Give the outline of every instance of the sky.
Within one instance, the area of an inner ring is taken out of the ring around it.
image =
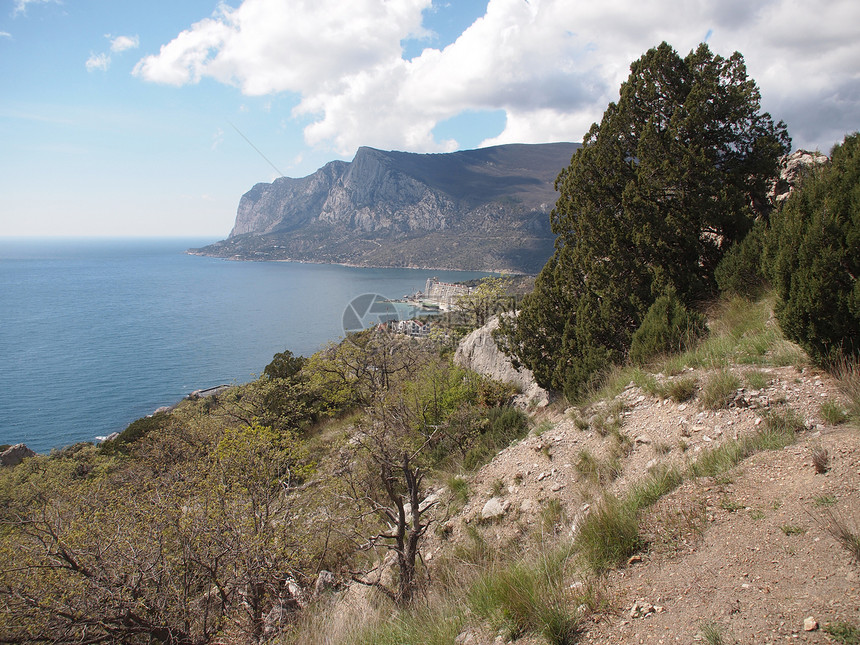
[[[825,151],[860,127],[860,3],[855,0],[404,0],[29,0],[0,0],[0,236],[186,236],[219,239],[230,233],[240,197],[254,185],[281,176],[304,177],[333,159],[351,160],[359,146],[415,152],[446,152],[506,143],[577,142],[616,97],[633,61],[664,40],[684,55],[703,41],[723,57],[740,50],[762,94],[763,108],[787,123],[795,147]]]

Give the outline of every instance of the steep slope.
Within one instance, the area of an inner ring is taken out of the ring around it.
[[[331,162],[312,175],[300,179],[280,178],[269,184],[259,183],[241,198],[234,227],[228,240],[191,252],[237,259],[313,261],[375,266],[411,266],[536,272],[551,254],[554,238],[549,227],[548,214],[557,199],[553,183],[579,144],[557,143],[533,145],[516,144],[445,154],[419,154],[360,148],[352,162]]]

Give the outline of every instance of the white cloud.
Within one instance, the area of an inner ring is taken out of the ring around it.
[[[10,38],[11,40],[12,36],[11,33],[3,31],[0,31],[0,38]]]
[[[61,0],[15,0],[15,4],[13,10],[13,16],[20,14],[25,14],[28,6],[38,4],[46,4],[50,3],[57,4],[62,4]]]
[[[136,34],[135,36],[119,36],[111,40],[111,51],[116,53],[125,51],[131,49],[135,49],[139,47],[139,38]],[[106,36],[110,39],[112,37]]]
[[[426,37],[421,12],[436,9],[429,0],[319,0],[313,3],[291,3],[286,9],[283,0],[245,0],[235,9],[222,5],[214,15],[195,24],[136,65],[133,73],[145,80],[176,85],[195,83],[205,76],[238,87],[248,96],[293,91],[301,98],[292,115],[312,121],[305,129],[306,142],[349,154],[360,144],[420,151],[452,149],[456,141],[437,141],[432,131],[438,123],[467,110],[505,110],[505,131],[487,142],[578,140],[616,96],[633,60],[665,39],[683,55],[706,38],[714,52],[727,56],[737,49],[744,54],[750,74],[761,87],[764,106],[778,119],[786,119],[797,146],[828,146],[860,125],[860,4],[853,0],[773,0],[676,3],[672,0],[602,0],[598,3],[563,0],[489,0],[486,12],[445,49],[427,49],[412,61],[402,58],[401,40]]]
[[[110,52],[119,53],[139,47],[139,36],[120,36],[115,38],[108,34],[104,35],[111,43]],[[111,54],[103,53],[96,54],[92,53],[85,64],[88,72],[91,72],[96,70],[107,71],[111,63]]]
[[[95,54],[91,53],[85,64],[87,71],[92,72],[98,70],[105,71],[109,68],[111,60],[107,54],[103,53]]]

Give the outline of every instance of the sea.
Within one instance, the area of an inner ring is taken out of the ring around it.
[[[186,254],[185,250],[214,242],[210,239],[64,239],[0,238],[0,444],[24,443],[39,453],[121,431],[132,421],[178,401],[193,391],[223,384],[242,384],[258,377],[275,353],[287,350],[305,357],[344,335],[344,313],[351,304],[369,302],[360,296],[374,293],[393,300],[422,290],[429,276],[445,281],[461,281],[489,275],[476,272],[365,268],[289,262],[240,262]]]

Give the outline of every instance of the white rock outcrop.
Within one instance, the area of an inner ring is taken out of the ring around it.
[[[456,364],[502,382],[515,386],[521,393],[517,398],[516,403],[523,406],[534,405],[541,407],[549,403],[549,393],[538,385],[532,372],[524,367],[518,369],[514,367],[509,357],[500,350],[493,339],[492,332],[499,327],[499,319],[496,315],[484,326],[472,332],[461,341],[455,353],[454,360]]]
[[[780,172],[779,180],[775,181],[770,190],[768,196],[773,203],[777,204],[787,199],[802,180],[804,175],[817,166],[828,162],[828,157],[817,151],[797,150],[782,157],[779,162]]]
[[[37,454],[25,445],[25,444],[21,443],[10,447],[4,451],[0,452],[0,466],[12,467],[17,465],[26,458],[32,457]]]

